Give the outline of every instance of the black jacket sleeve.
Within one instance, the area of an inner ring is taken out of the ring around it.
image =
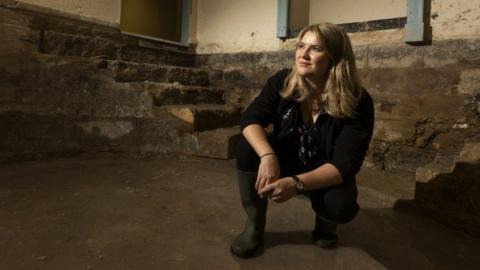
[[[334,142],[334,150],[333,157],[330,163],[334,165],[340,172],[343,179],[353,177],[359,171],[365,157],[373,131],[374,123],[374,107],[372,99],[368,92],[365,90],[356,108],[357,116],[354,118],[345,119],[343,127]]]
[[[264,127],[268,126],[270,124],[274,121],[276,113],[281,97],[278,92],[284,87],[284,82],[289,72],[288,68],[278,72],[274,75],[268,79],[265,85],[260,93],[248,107],[242,116],[240,124],[240,129],[242,130],[249,125],[254,124],[258,124]]]

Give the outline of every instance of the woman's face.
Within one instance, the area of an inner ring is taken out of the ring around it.
[[[313,32],[307,32],[300,41],[297,45],[296,54],[296,68],[299,75],[304,76],[313,80],[314,81],[323,81],[325,78],[328,70],[330,66],[330,60],[325,48],[325,44],[322,40],[318,40],[316,34]]]

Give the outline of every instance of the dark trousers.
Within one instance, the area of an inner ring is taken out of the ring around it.
[[[344,181],[342,184],[324,188],[308,191],[303,194],[310,198],[312,209],[320,216],[334,223],[346,223],[352,220],[358,212],[359,208],[357,201],[357,190],[355,180],[351,179],[350,181]],[[276,142],[275,137],[269,135],[268,140],[276,153],[279,164],[281,177],[286,177],[290,175],[307,172],[301,168],[299,160],[295,151],[287,148],[284,144]],[[242,136],[237,146],[236,166],[238,170],[245,171],[258,171],[260,160],[258,156],[246,139]]]

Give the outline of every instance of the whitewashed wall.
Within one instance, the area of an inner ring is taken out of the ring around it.
[[[65,13],[82,17],[86,19],[90,19],[112,25],[119,25],[120,21],[121,5],[121,0],[100,0],[102,1],[94,0],[22,0],[23,3],[31,4],[56,10]]]

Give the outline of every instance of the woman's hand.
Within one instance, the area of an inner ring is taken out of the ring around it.
[[[258,173],[255,185],[256,190],[258,191],[265,187],[268,184],[275,182],[279,178],[280,174],[280,170],[278,162],[276,155],[266,155],[261,158],[259,166]]]
[[[262,198],[267,196],[271,193],[270,198],[274,201],[278,203],[287,201],[293,197],[297,193],[297,189],[294,178],[289,177],[285,177],[287,178],[282,178],[274,182],[275,183],[267,184],[266,186],[259,190],[259,194]]]

